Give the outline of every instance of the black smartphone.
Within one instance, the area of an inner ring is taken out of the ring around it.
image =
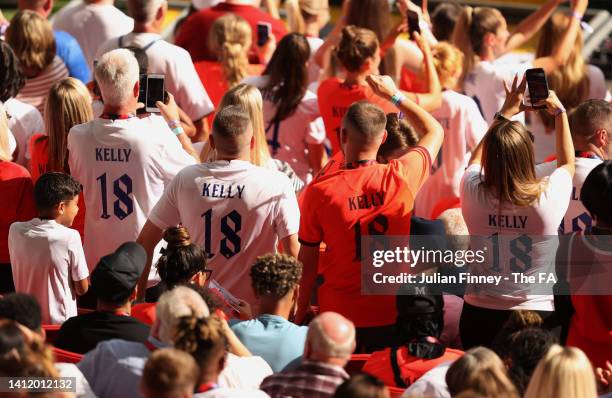
[[[409,10],[408,10],[407,14],[407,18],[408,30],[410,36],[413,40],[412,33],[413,32],[417,31],[416,32],[420,34],[421,32],[419,24],[419,17],[417,13],[413,11]]]
[[[526,77],[529,93],[531,104],[533,109],[542,109],[546,106],[534,106],[534,104],[540,101],[548,98],[549,94],[549,90],[548,86],[545,71],[541,68],[534,68],[526,70]]]
[[[145,108],[146,112],[160,112],[156,105],[157,100],[158,101],[164,102],[165,92],[165,76],[162,74],[146,74],[146,95]]]
[[[267,42],[271,33],[271,28],[272,30],[271,24],[266,22],[258,22],[257,25],[257,45],[260,47],[264,46]]]
[[[147,82],[147,74],[140,74],[139,77],[139,91],[138,102],[146,105]],[[144,107],[143,108],[139,108],[136,113],[139,114],[147,113],[147,112]]]

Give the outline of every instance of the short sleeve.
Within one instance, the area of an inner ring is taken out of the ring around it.
[[[399,158],[391,161],[389,164],[401,177],[408,184],[408,188],[416,195],[429,176],[432,162],[428,150],[421,146],[417,146],[410,150],[405,154]]]
[[[70,239],[68,243],[68,251],[70,258],[71,268],[70,273],[73,281],[80,281],[86,279],[89,275],[89,270],[86,261],[84,252],[81,241],[80,236],[78,232],[74,230],[70,230],[71,234]]]
[[[460,188],[460,192],[462,207],[464,203],[471,202],[477,197],[477,193],[480,181],[482,166],[481,168],[481,164],[473,164],[466,169],[461,181]]]
[[[300,222],[300,211],[297,203],[297,199],[293,188],[286,178],[286,182],[282,195],[277,206],[277,213],[274,220],[275,230],[279,238],[281,239],[294,234],[298,233]]]
[[[174,137],[172,132],[168,131],[169,142],[161,148],[161,158],[158,164],[158,168],[162,175],[166,186],[183,168],[195,164],[195,159],[191,156],[183,149],[178,140]]]
[[[324,123],[323,122],[323,118],[319,117],[309,122],[307,128],[307,132],[305,140],[307,144],[320,144],[324,142],[326,136]]]
[[[548,180],[548,185],[546,188],[546,196],[547,200],[550,205],[545,205],[546,213],[547,215],[556,219],[560,222],[567,211],[571,197],[571,193],[573,188],[573,182],[572,177],[568,171],[563,167],[559,167],[553,171]]]
[[[178,49],[182,54],[176,59],[177,65],[176,70],[177,76],[173,77],[177,79],[178,87],[177,93],[173,93],[179,106],[183,109],[192,120],[197,121],[208,115],[214,111],[214,106],[197,73],[189,53],[182,49]]]
[[[321,209],[318,203],[317,191],[311,184],[303,191],[301,199],[301,210],[299,234],[299,240],[302,245],[309,246],[317,246],[323,241],[323,232],[319,223],[317,215],[317,211]]]
[[[180,175],[178,175],[166,188],[163,194],[149,215],[149,220],[156,226],[161,229],[165,229],[171,226],[179,225],[180,219],[180,215],[177,204],[178,184],[179,186]]]

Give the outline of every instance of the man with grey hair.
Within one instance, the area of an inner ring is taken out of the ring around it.
[[[310,323],[305,345],[303,360],[300,366],[294,370],[280,373],[270,376],[263,381],[260,388],[272,397],[317,398],[325,398],[332,397],[337,387],[350,377],[344,369],[355,348],[355,336],[356,332],[353,323],[341,315],[333,312],[324,312],[318,316]]]
[[[128,12],[134,20],[134,29],[130,33],[110,39],[101,45],[96,54],[96,58],[99,58],[105,53],[113,49],[125,47],[136,47],[141,48],[145,51],[148,58],[148,73],[165,74],[165,84],[167,91],[173,94],[179,106],[194,123],[196,127],[196,140],[206,140],[208,135],[207,124],[204,118],[214,111],[214,107],[194,67],[191,57],[187,51],[164,40],[160,35],[167,12],[168,5],[166,0],[127,0]]]
[[[131,51],[123,48],[106,53],[100,60],[94,72],[104,103],[103,114],[90,122],[72,127],[68,136],[69,162],[71,173],[84,186],[84,199],[88,210],[85,219],[84,247],[87,263],[94,266],[103,255],[112,252],[123,242],[135,240],[153,207],[163,193],[165,187],[182,168],[195,163],[195,159],[186,153],[163,118],[155,115],[140,119],[134,115],[138,106],[139,80],[139,70],[137,62]]]

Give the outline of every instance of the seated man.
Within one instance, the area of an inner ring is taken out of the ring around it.
[[[260,388],[274,398],[278,397],[311,398],[325,398],[332,397],[337,387],[350,378],[344,368],[355,348],[355,328],[352,322],[337,313],[325,312],[316,317],[309,325],[302,362],[295,370],[286,371],[267,377],[262,383]]]
[[[250,272],[252,286],[258,301],[259,316],[255,319],[234,323],[231,327],[236,335],[254,355],[259,355],[270,365],[274,372],[280,372],[288,366],[292,368],[298,365],[302,355],[308,327],[304,326],[298,326],[288,320],[294,317],[297,302],[299,281],[301,277],[302,265],[293,257],[283,254],[270,254],[258,257]]]
[[[122,245],[113,253],[102,258],[91,275],[91,289],[97,300],[96,311],[71,318],[63,324],[54,343],[55,347],[83,354],[95,348],[99,342],[114,339],[120,339],[137,342],[145,342],[149,334],[149,327],[130,316],[131,312],[131,304],[136,295],[136,287],[146,261],[146,255],[144,249],[135,242],[127,242]]]

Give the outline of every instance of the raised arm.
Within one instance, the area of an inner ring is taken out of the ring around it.
[[[575,172],[575,153],[566,110],[556,95],[555,91],[549,90],[549,97],[545,100],[539,101],[536,105],[541,106],[545,106],[548,113],[555,117],[556,143],[557,168],[564,168],[573,176]]]
[[[427,111],[433,111],[437,109],[442,105],[441,86],[435,67],[433,57],[429,43],[424,37],[415,32],[414,35],[415,40],[422,52],[424,57],[424,73],[427,84],[427,93],[406,93],[407,97],[423,108]]]
[[[344,0],[342,7],[342,11],[341,15],[339,19],[336,23],[332,31],[328,35],[323,43],[316,52],[314,56],[314,60],[317,65],[322,68],[325,68],[325,62],[329,53],[333,47],[338,45],[340,40],[342,30],[346,25],[346,17],[348,10],[350,0]]]
[[[424,109],[409,98],[401,94],[389,76],[381,76],[371,75],[366,79],[369,85],[377,95],[389,101],[394,102],[410,123],[422,137],[417,144],[427,149],[430,155],[431,159],[435,159],[439,151],[443,141],[444,135],[444,130],[437,120]]]
[[[537,33],[559,5],[568,1],[566,0],[549,0],[542,5],[534,12],[526,18],[518,25],[513,33],[509,37],[506,43],[506,52],[510,52],[519,47],[532,38]]]

